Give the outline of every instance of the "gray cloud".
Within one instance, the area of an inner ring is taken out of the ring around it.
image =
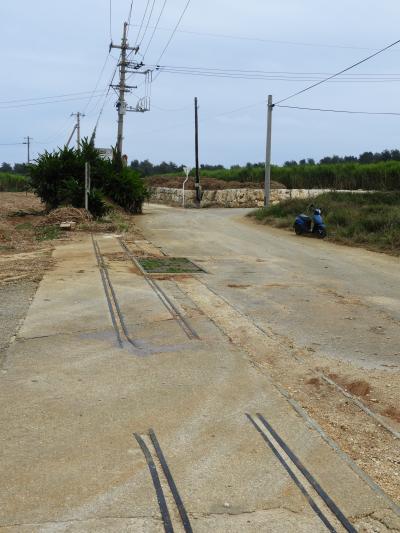
[[[305,0],[250,0],[246,3],[223,0],[193,0],[181,26],[182,30],[222,34],[290,42],[315,43],[311,46],[224,38],[178,32],[162,60],[162,64],[221,68],[300,72],[334,72],[398,38],[397,22],[399,13],[397,0],[384,0],[378,4],[370,0],[337,1]],[[220,79],[184,76],[162,73],[153,85],[152,111],[143,115],[129,113],[126,120],[125,150],[131,158],[193,163],[193,96],[199,96],[200,118],[201,158],[203,162],[231,164],[262,160],[264,156],[265,119],[265,99],[269,93],[281,98],[303,87],[307,82]],[[0,100],[38,97],[93,90],[106,56],[109,42],[108,0],[90,0],[63,2],[40,0],[33,2],[26,0],[18,3],[2,2],[0,9],[0,58],[3,71]],[[278,163],[303,157],[319,158],[327,154],[357,154],[365,150],[376,151],[400,146],[399,117],[372,117],[323,114],[284,109],[274,109],[273,160]],[[0,143],[21,142],[25,134],[35,138],[34,152],[52,148],[65,141],[72,126],[71,112],[84,109],[86,102],[81,101],[6,109],[0,105],[1,121]],[[292,105],[387,111],[400,111],[398,100],[399,82],[387,83],[329,83],[289,101]],[[399,73],[400,47],[358,68],[356,73]],[[115,98],[111,97],[105,110],[98,131],[98,146],[115,144],[116,128]],[[129,7],[128,0],[113,0],[113,38],[118,41]],[[185,4],[185,0],[168,0],[160,28],[172,28]],[[159,29],[145,62],[154,63],[168,38],[170,31]],[[0,160],[13,162],[25,160],[25,146],[0,147]],[[98,113],[95,99],[88,107],[88,115],[83,122],[83,135],[90,135]],[[146,1],[137,0],[132,20],[131,37],[133,42]],[[115,64],[111,57],[100,85],[103,91]],[[217,115],[258,102],[262,104],[233,114]],[[155,14],[160,8],[163,0],[156,0]],[[337,44],[351,48],[323,46]],[[130,103],[135,104],[135,98],[130,95]]]

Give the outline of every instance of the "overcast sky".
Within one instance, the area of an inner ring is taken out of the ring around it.
[[[398,0],[246,0],[191,0],[189,7],[161,63],[165,65],[298,73],[333,73],[400,38],[398,26],[400,11]],[[38,105],[38,100],[13,102],[9,101],[93,91],[107,56],[110,39],[109,18],[109,0],[72,0],[65,2],[50,0],[2,0],[0,4],[0,60],[3,74],[0,86],[0,144],[20,143],[27,134],[34,138],[33,155],[65,143],[73,126],[72,112],[85,111],[87,115],[82,121],[82,135],[91,135],[103,98],[71,100],[83,95],[64,97],[70,101]],[[154,162],[165,160],[193,165],[193,98],[198,95],[200,107],[200,147],[201,163],[230,164],[263,161],[265,149],[265,100],[270,93],[276,101],[310,84],[306,81],[241,80],[179,75],[163,73],[153,83],[151,113],[129,113],[126,117],[124,150],[131,159],[149,159]],[[326,155],[337,154],[342,155],[400,147],[400,117],[331,114],[276,108],[274,112],[273,135],[273,161],[279,164],[289,159],[312,158],[317,160]],[[387,112],[400,111],[400,45],[353,70],[354,74],[395,74],[399,81],[375,82],[327,83],[289,101],[287,105]],[[148,64],[154,63],[168,40],[187,0],[167,0],[159,28],[144,60]],[[116,142],[116,97],[112,94],[108,100],[98,127],[97,146],[108,147]],[[112,0],[112,35],[115,42],[119,41],[129,9],[130,0]],[[0,161],[19,162],[26,160],[26,146],[0,146]],[[147,0],[135,0],[129,42],[134,43]],[[105,91],[118,56],[115,49],[108,60],[98,87],[99,91]],[[164,0],[155,0],[151,28],[157,18]],[[135,105],[137,100],[134,95],[128,95],[128,104]],[[151,32],[149,28],[143,40],[143,51]],[[140,84],[141,78],[129,80],[134,84]],[[254,106],[237,112],[227,113],[247,106]],[[210,36],[206,34],[228,35],[233,37]]]

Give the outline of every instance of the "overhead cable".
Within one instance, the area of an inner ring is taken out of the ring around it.
[[[161,18],[165,8],[167,1],[168,0],[164,0],[162,7],[154,27],[153,26],[153,31],[148,42],[145,50],[143,53],[143,57],[145,57],[152,42],[154,37]]]
[[[104,63],[102,67],[99,75],[94,89],[89,99],[84,108],[83,112],[84,114],[87,110],[95,94],[96,93],[101,80],[108,61],[110,56],[110,50],[107,55]]]
[[[153,0],[149,15],[147,19],[147,23],[142,37],[140,41],[139,46],[140,47],[146,35],[147,31],[149,27],[150,20],[151,20],[155,5],[156,0]]]
[[[309,86],[308,86],[301,90],[294,93],[293,94],[278,101],[275,105],[282,103],[288,100],[306,92],[350,70],[366,62],[380,54],[384,53],[384,52],[400,43],[400,39],[399,39],[365,58],[328,77]]]
[[[166,52],[172,40],[175,35],[184,16],[190,4],[191,0],[187,0],[187,1],[183,10],[179,18],[177,23],[174,28],[166,44],[159,57],[157,61],[157,65],[159,63]]]
[[[13,109],[34,106],[62,103],[73,101],[81,100],[85,100],[89,98],[91,98],[91,96],[87,96],[85,97],[67,98],[58,100],[54,100],[39,102],[27,103],[16,105],[4,106],[0,106],[0,111],[3,110]],[[105,94],[103,93],[98,93],[101,94]]]
[[[359,46],[345,45],[335,44],[313,43],[279,40],[268,39],[256,37],[242,36],[205,32],[185,30],[179,28],[176,32],[186,34],[222,38],[236,40],[262,42],[274,44],[278,44],[311,47],[319,48],[317,47],[330,48],[364,50],[376,51],[376,48]],[[163,31],[172,31],[172,28],[158,27],[158,30]]]
[[[379,112],[367,111],[347,110],[343,110],[323,108],[314,108],[306,107],[292,106],[276,104],[275,107],[292,109],[323,112],[338,113],[350,114],[371,115],[383,115],[396,116],[400,116],[400,112]]]
[[[150,2],[150,0],[147,0],[146,7],[142,17],[138,32],[136,36],[134,47],[138,44],[140,35],[142,30],[145,19],[148,9]]]

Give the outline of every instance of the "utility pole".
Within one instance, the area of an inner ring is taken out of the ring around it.
[[[199,162],[199,154],[198,123],[198,100],[196,96],[194,100],[195,110],[195,163],[196,167],[195,180],[196,200],[199,206],[200,206],[201,197],[200,190]]]
[[[78,112],[76,113],[72,113],[71,116],[76,116],[77,118],[76,127],[73,129],[76,129],[77,133],[77,149],[81,148],[80,147],[81,141],[80,125],[80,121],[81,117],[85,117],[86,116],[82,113]]]
[[[89,208],[89,197],[91,186],[91,175],[90,177],[91,168],[90,163],[86,162],[85,163],[85,208],[87,212]]]
[[[25,137],[23,138],[27,140],[22,143],[27,145],[27,163],[29,166],[30,162],[30,143],[32,139],[30,136]]]
[[[271,158],[272,136],[272,113],[274,105],[272,95],[269,95],[268,98],[267,123],[267,130],[266,151],[265,174],[264,197],[264,205],[265,207],[269,206],[270,202],[270,189],[271,167]]]
[[[128,63],[127,58],[127,51],[134,51],[138,53],[139,47],[130,47],[127,39],[128,23],[125,21],[123,31],[123,36],[121,40],[121,45],[110,44],[110,50],[116,48],[121,50],[121,59],[119,65],[120,80],[118,86],[112,86],[119,91],[119,96],[117,104],[118,116],[117,150],[122,156],[123,140],[124,117],[126,113],[126,106],[125,93],[129,91],[132,87],[126,86],[126,76]]]

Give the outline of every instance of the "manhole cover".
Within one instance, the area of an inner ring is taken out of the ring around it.
[[[136,258],[144,270],[148,273],[188,273],[205,272],[201,268],[186,258],[167,257],[157,258],[141,257],[143,258]]]

